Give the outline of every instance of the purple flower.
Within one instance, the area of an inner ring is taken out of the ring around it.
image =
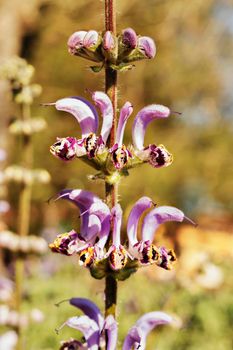
[[[69,342],[63,343],[63,347],[59,348],[62,350],[69,349],[69,347],[65,348],[64,344],[73,344],[75,345],[80,344],[80,349],[98,350],[105,341],[105,333],[107,333],[108,342],[106,348],[108,350],[115,350],[117,345],[118,326],[116,321],[111,314],[104,319],[98,307],[94,303],[87,299],[83,298],[73,298],[69,300],[70,304],[80,309],[86,315],[82,316],[70,317],[59,329],[60,330],[66,325],[82,332],[85,339],[85,342],[81,344],[76,340],[72,340]],[[154,311],[143,315],[129,331],[125,339],[122,350],[141,349],[145,349],[147,334],[158,325],[167,324],[171,324],[174,318],[163,312]]]
[[[171,154],[169,153],[163,145],[158,145],[151,144],[144,148],[144,142],[145,132],[147,127],[149,123],[155,119],[160,118],[166,118],[171,114],[170,109],[162,105],[153,104],[146,107],[139,111],[135,118],[133,125],[132,132],[133,144],[135,148],[135,153],[142,161],[147,162],[156,168],[161,167],[167,166],[171,164],[173,159]]]
[[[89,266],[96,260],[102,259],[104,256],[104,248],[108,238],[110,229],[110,221],[111,215],[108,206],[98,197],[91,192],[78,189],[73,190],[64,190],[59,193],[57,199],[66,199],[72,202],[79,208],[81,221],[80,230],[80,235],[73,230],[68,233],[58,235],[54,242],[49,245],[52,251],[61,253],[67,255],[79,254],[80,264],[82,265]]]
[[[105,338],[105,332],[107,332],[108,340],[107,349],[112,350],[116,349],[117,338],[117,334],[118,330],[116,322],[112,315],[107,316],[105,320],[98,307],[94,303],[87,299],[83,298],[71,298],[69,301],[71,305],[72,305],[80,309],[85,315],[77,317],[72,317],[67,320],[59,329],[59,330],[66,325],[70,327],[78,330],[82,332],[85,339],[83,346],[90,350],[98,350],[101,344]]]
[[[138,259],[142,265],[146,265],[155,263],[159,266],[166,269],[171,269],[173,263],[176,259],[174,252],[163,247],[157,248],[152,242],[157,230],[160,225],[166,222],[171,221],[181,222],[186,219],[193,223],[191,220],[186,217],[182,211],[174,207],[168,206],[162,206],[154,208],[145,216],[142,223],[141,236],[141,240],[138,240],[137,236],[137,232],[139,221],[142,215],[146,210],[151,209],[153,204],[150,198],[146,197],[141,197],[135,204],[131,211],[128,219],[127,230],[129,245],[129,252],[133,258]]]
[[[111,102],[108,96],[100,91],[92,93],[93,101],[100,110],[103,120],[100,136],[96,135],[99,121],[98,114],[94,106],[87,100],[81,97],[70,97],[61,99],[54,103],[56,109],[67,112],[73,115],[79,123],[80,125],[82,136],[78,140],[72,137],[63,138],[59,138],[55,144],[51,146],[51,153],[64,160],[68,160],[81,156],[86,155],[90,158],[94,157],[99,152],[103,151],[112,126],[113,114],[113,110]],[[47,105],[53,105],[52,103]]]

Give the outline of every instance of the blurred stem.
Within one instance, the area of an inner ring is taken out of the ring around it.
[[[115,139],[117,120],[117,71],[111,69],[111,68],[106,66],[105,71],[105,91],[111,99],[113,107],[113,123],[110,135],[108,142],[108,146],[111,147],[115,144]],[[117,292],[117,281],[113,276],[109,275],[106,277],[105,292],[105,315],[111,315],[116,316]],[[116,36],[116,0],[105,0],[105,27],[106,31],[111,31]],[[106,201],[107,205],[111,208],[117,203],[118,191],[118,184],[112,185],[105,183]]]
[[[17,227],[19,236],[24,237],[28,235],[29,231],[30,218],[31,200],[31,183],[24,182],[21,186],[19,196],[18,219]],[[24,258],[19,254],[17,257],[15,267],[15,279],[16,301],[16,309],[20,315],[21,312],[22,301],[23,291],[24,269]],[[27,169],[31,169],[32,165],[33,148],[32,143],[31,136],[22,135],[21,146],[22,144],[22,154],[21,165]],[[30,105],[26,104],[23,104],[22,107],[21,119],[25,121],[30,119]],[[22,326],[18,325],[17,330],[18,337],[17,350],[23,350],[24,348],[22,338],[22,332],[21,327]]]

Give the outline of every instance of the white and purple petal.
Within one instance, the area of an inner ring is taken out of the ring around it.
[[[131,114],[132,114],[133,110],[132,104],[130,102],[126,102],[122,108],[120,112],[120,115],[117,129],[116,134],[116,142],[118,145],[118,147],[122,146],[124,133],[126,123]]]
[[[105,144],[106,144],[109,135],[112,127],[113,119],[113,108],[112,103],[108,95],[100,91],[95,91],[97,92],[92,93],[92,98],[96,106],[99,108],[102,115],[103,120],[102,127],[100,133]]]
[[[127,225],[127,232],[129,244],[131,247],[137,243],[138,241],[137,236],[137,232],[139,221],[141,216],[147,209],[151,208],[153,204],[152,200],[148,197],[144,196],[146,197],[141,197],[135,204],[132,209],[129,215]]]
[[[64,98],[57,101],[56,101],[55,105],[56,109],[70,113],[74,116],[79,123],[81,128],[82,136],[82,138],[86,137],[91,133],[96,133],[96,132],[98,128],[98,116],[97,112],[92,104],[87,100],[83,98],[79,97],[67,97],[69,98]]]
[[[142,150],[144,147],[144,142],[145,132],[148,124],[152,121],[159,118],[166,118],[170,115],[170,111],[169,108],[162,105],[153,104],[145,107],[141,110],[138,113],[135,118],[132,129],[132,135],[134,147],[138,149],[138,150]]]
[[[74,297],[69,300],[69,303],[73,306],[77,307],[78,308],[86,315],[91,319],[95,321],[98,325],[100,329],[102,329],[104,324],[104,319],[100,311],[100,310],[95,303],[94,303],[88,299],[84,298],[78,298]]]
[[[112,315],[108,315],[105,320],[104,328],[104,332],[105,330],[107,334],[107,340],[108,340],[106,349],[109,350],[115,350],[117,345],[118,329],[117,323],[113,316]]]
[[[143,315],[129,331],[125,339],[122,350],[131,350],[132,348],[135,350],[137,349],[144,350],[146,346],[146,340],[147,336],[153,329],[159,325],[169,324],[172,323],[173,319],[172,317],[165,313],[164,312],[154,311],[155,312],[150,312]]]
[[[85,339],[87,343],[88,347],[89,350],[97,350],[99,349],[100,337],[100,330],[98,324],[92,319],[87,316],[81,316],[79,317],[72,317],[70,318],[65,322],[63,326],[67,325],[68,326],[77,330],[78,330],[83,333]]]
[[[149,240],[151,243],[153,240],[154,235],[160,224],[170,221],[182,222],[183,221],[185,217],[184,213],[180,210],[174,207],[170,206],[161,206],[154,209],[146,215],[143,221],[142,230],[142,240],[145,241]]]

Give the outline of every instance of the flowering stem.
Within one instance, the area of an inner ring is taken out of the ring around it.
[[[114,145],[115,141],[117,118],[117,71],[114,70],[107,66],[106,65],[105,72],[105,91],[111,99],[113,107],[113,123],[110,135],[108,142],[108,146],[111,147]],[[105,292],[105,316],[112,314],[115,318],[116,311],[117,295],[117,281],[113,276],[109,275],[106,277]],[[111,31],[116,36],[116,0],[105,0],[105,27],[106,31]],[[105,183],[106,195],[106,202],[111,209],[117,202],[118,190],[117,184],[109,185],[111,184]]]
[[[31,183],[26,183],[24,182],[21,187],[19,198],[18,223],[18,233],[20,237],[27,236],[29,232],[30,214],[31,190]],[[21,310],[23,289],[24,267],[24,259],[22,256],[18,255],[16,260],[15,269],[16,309],[20,315]],[[31,168],[32,162],[32,144],[30,136],[22,135],[22,151],[23,157],[21,161],[22,165],[26,168]],[[22,107],[22,120],[30,120],[30,106],[25,103]],[[23,350],[23,346],[21,330],[20,323],[16,330],[18,334],[17,350]]]

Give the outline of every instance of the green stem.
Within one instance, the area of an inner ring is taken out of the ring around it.
[[[110,67],[105,67],[105,91],[111,99],[113,107],[113,124],[108,142],[109,147],[113,146],[115,142],[116,129],[117,121],[117,71],[112,70]],[[110,275],[106,277],[105,290],[105,315],[112,315],[116,317],[117,291],[117,282],[114,277]],[[111,31],[116,36],[116,0],[105,0],[105,27],[106,31]],[[105,183],[106,198],[106,202],[111,209],[117,202],[118,192],[118,185],[112,185]]]
[[[22,183],[19,196],[18,219],[17,227],[18,231],[18,235],[21,237],[24,237],[28,235],[29,231],[30,219],[31,195],[31,183]],[[23,296],[23,290],[24,268],[24,259],[19,253],[16,260],[15,269],[15,295],[16,309],[19,314],[21,313],[21,309]],[[21,162],[22,166],[28,169],[32,168],[32,158],[33,152],[32,141],[30,136],[22,135],[22,157]],[[16,330],[18,335],[17,350],[23,350],[24,348],[22,336],[22,330],[19,324]],[[25,104],[22,107],[22,120],[30,120],[30,106]]]

